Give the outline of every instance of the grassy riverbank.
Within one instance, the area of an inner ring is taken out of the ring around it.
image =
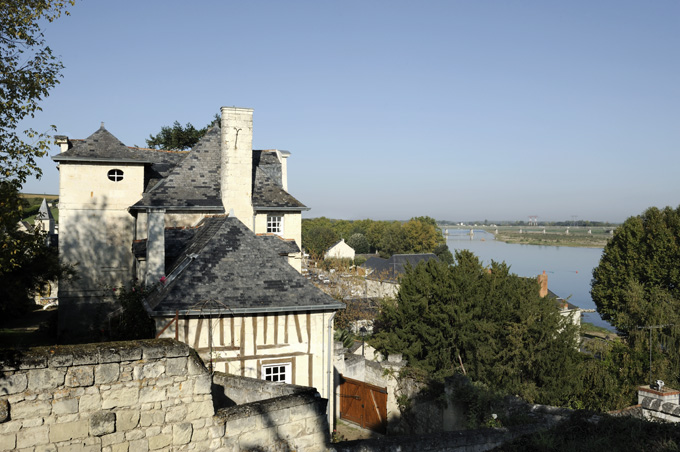
[[[610,229],[600,228],[589,228],[577,227],[573,228],[555,227],[531,227],[527,228],[513,227],[483,227],[482,229],[495,235],[495,239],[508,243],[551,246],[587,247],[598,248],[603,248],[611,237]]]

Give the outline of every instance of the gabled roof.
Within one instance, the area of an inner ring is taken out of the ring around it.
[[[564,309],[571,310],[577,310],[581,309],[577,306],[569,302],[563,298],[559,296],[550,290],[548,290],[547,298],[554,300],[561,309],[563,305],[567,307]]]
[[[54,218],[52,214],[50,209],[48,208],[47,203],[45,198],[44,197],[40,207],[35,219],[38,220],[54,220]]]
[[[213,126],[194,147],[184,159],[170,171],[168,175],[145,193],[142,199],[132,206],[133,209],[141,209],[149,207],[154,207],[170,209],[190,209],[213,210],[219,212],[224,212],[221,196],[220,182],[221,160],[221,150],[220,145],[221,133],[219,127]]]
[[[151,316],[172,316],[177,311],[183,315],[218,315],[305,311],[330,311],[344,308],[344,304],[321,292],[294,269],[273,249],[265,238],[257,236],[235,217],[218,216],[204,219],[193,237],[178,254],[174,264],[166,269],[167,278],[164,285],[148,297],[145,303]]]
[[[436,255],[431,253],[426,253],[422,254],[396,254],[387,259],[376,257],[369,258],[361,267],[371,271],[367,278],[376,280],[396,282],[399,276],[404,273],[407,265],[416,266],[421,262],[426,262],[432,259],[438,259]]]

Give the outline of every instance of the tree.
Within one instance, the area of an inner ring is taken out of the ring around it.
[[[63,66],[46,44],[40,23],[53,21],[63,13],[67,15],[66,6],[75,4],[73,0],[4,0],[0,7],[0,97],[2,104],[0,111],[0,284],[3,294],[0,312],[5,318],[25,311],[30,305],[33,294],[48,281],[72,272],[72,269],[60,266],[55,248],[46,247],[45,238],[40,232],[26,233],[19,230],[17,224],[20,219],[23,203],[19,196],[21,187],[29,175],[40,177],[42,173],[37,164],[37,159],[47,154],[50,136],[28,129],[22,132],[17,130],[22,120],[34,117],[41,109],[39,104],[59,82],[60,72]]]
[[[440,244],[444,244],[445,240],[440,229],[433,218],[429,217],[414,217],[402,225],[404,232],[404,239],[403,250],[407,253],[424,253],[433,252],[436,247]]]
[[[605,247],[599,265],[594,269],[591,287],[591,295],[602,318],[607,320],[623,334],[628,335],[638,327],[664,323],[674,323],[680,310],[680,228],[680,208],[674,209],[667,207],[662,210],[652,207],[640,215],[628,218],[615,232],[612,238]]]
[[[453,255],[446,244],[441,244],[436,246],[433,252],[439,259],[441,261],[450,265],[454,264],[454,259]]]
[[[364,235],[360,233],[356,233],[351,235],[347,241],[347,244],[353,248],[357,254],[364,254],[369,252],[369,245],[368,241]]]
[[[680,356],[676,353],[680,346],[680,256],[680,208],[667,207],[661,210],[652,206],[641,215],[628,218],[615,232],[612,238],[605,247],[599,265],[594,269],[591,287],[591,295],[602,318],[609,321],[625,338],[626,353],[637,358],[628,366],[639,370],[630,378],[638,378],[637,385],[652,374],[652,379],[660,378],[672,386],[680,383]],[[652,356],[652,368],[649,367],[650,345]]]
[[[17,181],[0,181],[0,286],[4,295],[0,300],[0,315],[5,319],[25,313],[33,303],[33,297],[38,290],[49,282],[59,278],[73,277],[73,267],[59,265],[57,247],[47,247],[45,233],[39,230],[30,233],[19,230],[18,225],[22,215],[23,202],[19,196]]]
[[[441,381],[445,377],[461,372],[480,382],[512,394],[518,394],[528,400],[554,404],[565,404],[576,391],[579,380],[574,375],[580,358],[576,348],[576,328],[560,316],[554,304],[541,298],[537,281],[510,274],[507,264],[493,262],[488,270],[470,251],[458,251],[453,266],[433,260],[408,269],[401,280],[401,286],[396,299],[383,305],[379,323],[381,329],[374,336],[373,345],[383,353],[402,353],[410,366],[425,372],[433,379]]]
[[[331,246],[339,240],[338,234],[331,228],[327,226],[318,226],[310,229],[306,232],[303,230],[303,235],[302,240],[305,248],[312,258],[317,259],[321,259],[330,246]]]
[[[220,125],[220,116],[216,114],[212,122],[201,129],[196,129],[191,123],[187,123],[184,127],[176,120],[171,127],[165,126],[161,127],[161,131],[156,135],[150,135],[146,142],[148,147],[154,149],[177,150],[182,150],[191,149],[205,134],[213,125]]]
[[[52,54],[50,47],[46,45],[40,22],[45,21],[51,22],[63,14],[69,14],[65,7],[74,4],[74,0],[5,0],[0,7],[0,96],[2,103],[0,113],[0,180],[8,180],[17,181],[19,188],[32,173],[38,177],[42,174],[36,159],[47,154],[49,143],[49,135],[28,129],[21,133],[17,129],[22,120],[34,117],[41,109],[39,102],[49,95],[49,91],[59,83],[60,72],[64,65]]]

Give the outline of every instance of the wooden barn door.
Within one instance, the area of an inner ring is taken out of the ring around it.
[[[341,376],[340,395],[340,418],[356,423],[362,427],[384,434],[386,432],[387,420],[386,412],[387,392],[386,388],[382,388],[366,383]]]

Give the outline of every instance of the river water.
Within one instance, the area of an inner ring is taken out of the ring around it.
[[[599,248],[566,247],[510,244],[495,240],[494,235],[482,230],[473,230],[474,234],[470,236],[470,229],[458,229],[448,228],[447,246],[455,255],[455,250],[466,249],[474,253],[485,265],[489,265],[491,260],[508,263],[511,272],[523,277],[535,277],[545,271],[548,276],[548,289],[582,309],[595,309],[595,305],[590,295],[590,286],[593,269],[598,265],[603,250]],[[601,319],[598,312],[584,314],[582,320],[614,331],[613,327]]]

